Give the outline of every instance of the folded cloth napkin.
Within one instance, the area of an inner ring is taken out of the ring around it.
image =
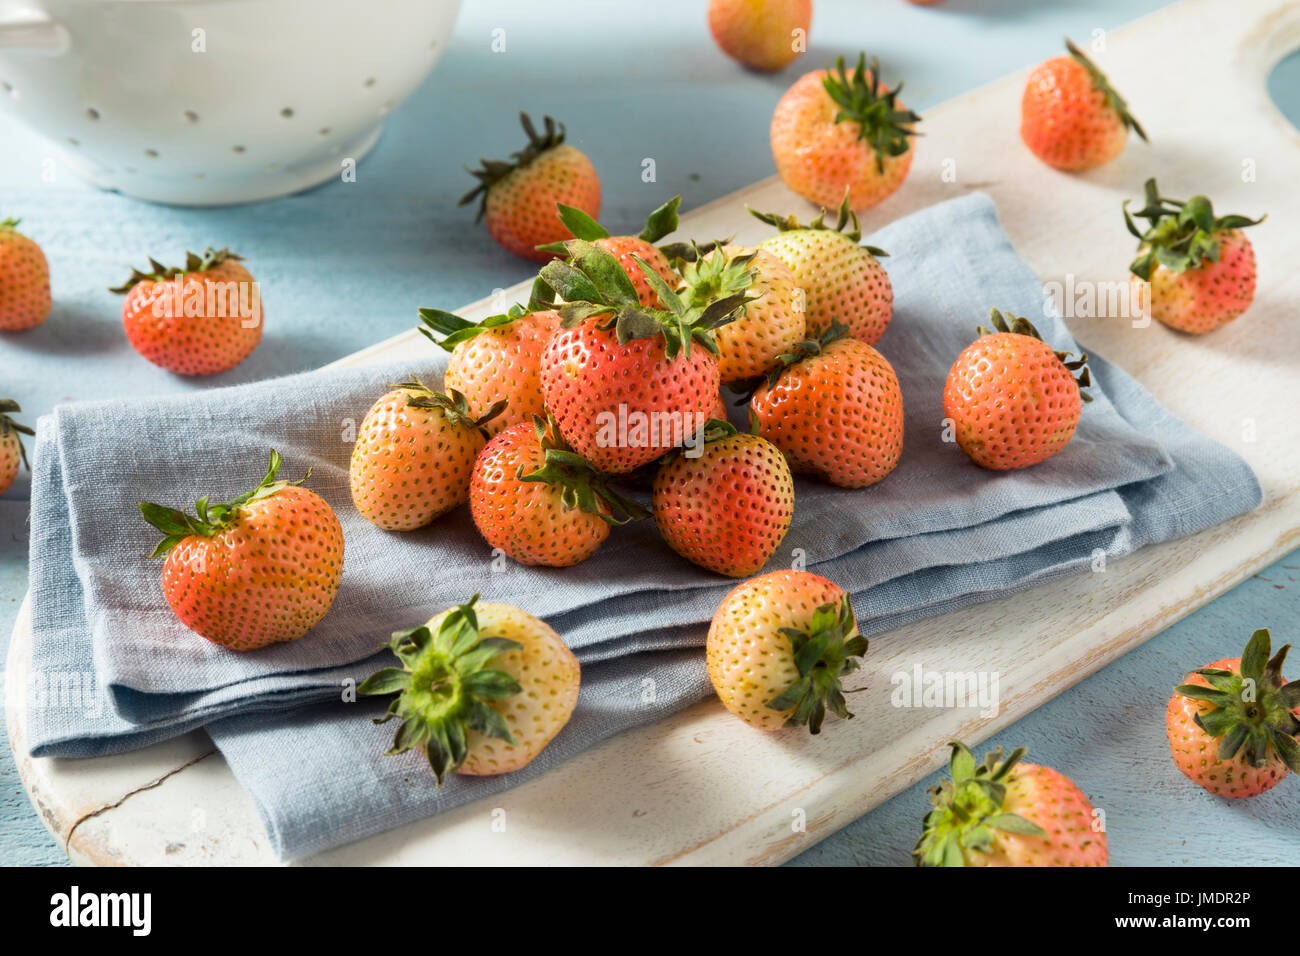
[[[194,396],[64,406],[41,425],[33,487],[34,668],[95,674],[108,702],[97,720],[58,705],[33,708],[29,733],[35,752],[76,756],[127,749],[204,723],[255,800],[279,853],[294,857],[396,825],[519,781],[601,738],[693,700],[705,689],[701,655],[680,650],[702,644],[706,622],[731,584],[684,562],[657,541],[651,522],[618,530],[596,556],[571,570],[506,567],[498,572],[463,508],[422,531],[401,535],[376,530],[357,516],[348,498],[346,472],[352,429],[387,381],[414,371],[437,381],[440,358],[419,356],[399,368],[333,369]],[[973,195],[921,211],[880,231],[870,241],[889,249],[896,317],[878,346],[900,374],[908,427],[902,461],[892,476],[872,488],[850,491],[799,479],[795,522],[771,567],[800,561],[852,591],[862,628],[871,632],[1003,594],[1086,565],[1098,550],[1111,557],[1208,526],[1258,505],[1260,489],[1244,462],[1165,413],[1134,381],[1101,360],[1094,360],[1094,396],[1069,447],[1036,468],[998,475],[978,469],[942,439],[942,385],[949,366],[993,306],[1033,317],[1052,347],[1078,351],[1060,318],[1043,315],[1042,287],[1010,247],[987,197]],[[584,691],[573,723],[528,770],[490,781],[454,781],[438,794],[398,785],[411,768],[405,758],[370,759],[384,749],[384,733],[361,716],[372,705],[340,703],[340,684],[379,665],[374,649],[392,630],[410,626],[477,590],[487,599],[515,603],[554,623],[584,662]],[[347,540],[344,580],[334,607],[307,639],[249,654],[232,654],[198,639],[175,620],[161,599],[158,564],[140,558],[154,544],[154,531],[133,515],[137,499],[180,505],[202,494],[234,496],[254,483],[268,447],[278,447],[291,471],[314,467],[310,485],[335,506]],[[648,675],[662,687],[651,708],[613,689]],[[314,699],[324,703],[292,714],[270,713]],[[306,720],[318,736],[319,746],[304,742]]]

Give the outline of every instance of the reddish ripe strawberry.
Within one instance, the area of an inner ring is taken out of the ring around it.
[[[440,788],[447,774],[488,775],[518,770],[533,760],[567,723],[577,704],[581,671],[576,657],[554,630],[537,618],[509,604],[477,604],[477,594],[467,603],[443,612],[419,628],[394,634],[389,646],[403,666],[386,668],[365,680],[357,689],[367,695],[396,694],[380,724],[396,716],[402,721],[388,755],[418,748],[425,754]]]
[[[272,449],[267,474],[255,489],[225,504],[211,505],[206,497],[198,500],[195,517],[161,505],[143,502],[139,506],[144,519],[166,535],[150,557],[166,555],[162,578],[164,596],[177,617],[188,627],[209,641],[240,652],[301,638],[326,614],[337,592],[343,568],[344,544],[342,529],[331,507],[313,492],[290,482],[275,480],[282,458]]]
[[[490,437],[512,425],[545,413],[540,384],[540,356],[561,322],[558,313],[548,308],[531,312],[515,305],[506,313],[472,323],[452,313],[434,309],[420,309],[419,314],[426,327],[419,328],[421,332],[451,353],[444,377],[444,388],[462,393],[466,398],[471,414],[482,415],[499,402],[506,402],[503,412],[482,425]]]
[[[653,483],[653,515],[663,538],[675,552],[703,568],[733,577],[745,577],[757,573],[774,554],[790,526],[794,508],[794,486],[789,467],[779,449],[758,435],[743,434],[721,421],[711,421],[697,456],[691,448],[665,462],[658,470]]]
[[[1300,681],[1287,683],[1280,673],[1290,645],[1284,645],[1270,661],[1271,641],[1267,628],[1254,631],[1241,658],[1222,659],[1192,673],[1185,684],[1178,686],[1167,708],[1167,731],[1174,763],[1186,777],[1212,793],[1229,798],[1253,797],[1276,786],[1290,771],[1300,772]]]
[[[540,262],[552,259],[552,254],[538,250],[538,246],[570,238],[570,233],[555,213],[557,203],[574,206],[594,218],[600,214],[601,188],[598,176],[587,155],[565,142],[565,128],[549,116],[545,117],[544,133],[539,136],[526,112],[519,117],[529,139],[528,145],[512,155],[511,161],[481,159],[481,169],[472,172],[480,184],[459,201],[462,206],[482,196],[477,218],[485,221],[489,233],[500,245],[519,256]]]
[[[952,740],[951,778],[928,790],[933,809],[925,816],[923,833],[913,853],[917,866],[1049,867],[1108,866],[1107,837],[1089,800],[1071,780],[1052,768],[1019,762],[1027,750],[1018,747],[1003,761],[1001,747],[990,753],[978,767],[968,747]]]
[[[416,378],[396,385],[376,402],[361,423],[348,470],[352,497],[362,517],[385,530],[406,531],[422,527],[466,501],[469,482],[475,459],[486,443],[483,426],[503,411],[504,401],[490,406],[482,417],[474,418],[463,395],[454,390],[448,395],[431,391]]]
[[[559,309],[564,325],[549,344],[540,363],[544,400],[566,441],[597,468],[611,474],[626,473],[657,458],[700,431],[716,404],[720,382],[712,330],[727,321],[746,299],[743,292],[699,306],[686,304],[650,266],[639,259],[639,268],[667,309],[657,311],[641,305],[637,291],[612,255],[584,240],[571,240],[569,261],[548,263],[540,275],[566,304]]]
[[[1184,201],[1161,197],[1154,177],[1144,184],[1146,207],[1130,216],[1126,200],[1123,211],[1128,230],[1139,239],[1139,257],[1130,265],[1132,298],[1160,322],[1181,332],[1206,333],[1238,318],[1253,302],[1257,275],[1253,247],[1240,230],[1261,223],[1266,217],[1254,220],[1238,215],[1215,217],[1211,201],[1201,194]],[[1148,228],[1140,232],[1132,216],[1147,220]]]
[[[780,364],[780,355],[787,353],[806,337],[804,297],[788,267],[768,250],[726,245],[682,264],[683,296],[690,304],[705,302],[748,290],[751,300],[745,303],[735,319],[715,330],[720,378],[725,386],[761,376]]]
[[[752,69],[770,71],[781,70],[806,50],[812,14],[812,0],[710,0],[708,11],[709,26],[716,43],[725,54]]]
[[[890,363],[871,346],[844,336],[844,326],[835,325],[818,341],[801,342],[784,369],[771,373],[750,398],[750,409],[760,435],[779,447],[796,473],[808,473],[841,487],[862,488],[884,479],[896,466],[902,451],[904,420],[902,397],[898,379]]]
[[[594,554],[609,534],[610,526],[646,516],[644,509],[610,489],[607,478],[562,443],[553,424],[538,418],[531,422],[515,424],[490,440],[475,462],[468,495],[474,523],[490,546],[522,564],[561,567],[573,566]]]
[[[758,248],[771,252],[789,268],[798,289],[802,290],[807,337],[814,338],[826,332],[835,321],[845,325],[852,337],[869,345],[875,345],[887,328],[892,316],[893,292],[889,278],[878,258],[888,255],[883,249],[860,245],[861,233],[857,218],[845,202],[840,205],[837,223],[833,230],[824,224],[825,210],[806,226],[801,226],[793,215],[784,217],[750,211],[759,219],[778,228],[779,233],[761,242]]]
[[[835,70],[819,70],[804,75],[781,97],[771,121],[770,140],[777,170],[786,187],[817,205],[832,209],[847,197],[849,207],[858,212],[880,203],[900,187],[912,163],[911,136],[920,117],[896,100],[902,85],[892,91],[878,81],[879,65],[873,58],[870,71],[866,71],[864,53],[852,75],[846,72],[843,58],[837,61]]]
[[[20,464],[29,467],[21,438],[23,434],[31,436],[35,434],[32,429],[15,421],[9,413],[22,411],[19,405],[14,399],[0,399],[0,495],[4,494],[12,485],[18,473]]]
[[[251,354],[261,340],[263,312],[258,285],[240,263],[243,258],[227,250],[207,249],[202,257],[188,252],[185,268],[168,268],[150,258],[151,273],[134,270],[126,283],[110,291],[126,294],[122,315],[127,337],[134,348],[151,363],[182,375],[207,375],[229,370]]]
[[[34,241],[16,231],[19,220],[15,219],[0,220],[0,331],[18,331],[32,328],[44,323],[51,309],[51,298],[49,268],[42,250]]]
[[[827,710],[845,719],[850,718],[839,679],[857,669],[868,648],[867,639],[859,634],[849,596],[828,579],[806,571],[772,571],[739,585],[726,596],[713,618],[707,638],[706,655],[709,677],[724,706],[750,726],[769,732],[790,726],[807,726],[811,734],[819,734]]]
[[[1086,353],[1072,361],[1068,352],[1054,352],[1028,320],[1011,315],[1009,323],[997,309],[990,310],[994,331],[978,326],[979,338],[962,352],[950,370],[944,389],[945,416],[952,421],[957,444],[979,466],[994,470],[1009,470],[1033,466],[1055,455],[1070,442],[1079,421],[1083,402],[1092,399],[1083,389],[1090,385]]]
[[[1030,150],[1044,163],[1061,170],[1078,171],[1094,168],[1117,158],[1125,147],[1130,128],[1146,141],[1145,132],[1129,112],[1126,103],[1110,85],[1104,74],[1071,42],[1066,40],[1070,56],[1057,57],[1043,63],[1031,73],[1022,98],[1021,137]]]

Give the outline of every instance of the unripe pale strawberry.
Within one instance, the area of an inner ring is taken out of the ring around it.
[[[425,754],[440,788],[447,774],[489,775],[514,771],[528,765],[567,724],[577,704],[580,685],[580,666],[574,654],[545,622],[513,606],[489,603],[477,604],[477,594],[467,603],[440,613],[423,626],[394,634],[389,646],[402,666],[386,668],[366,679],[357,690],[366,695],[395,694],[381,723],[397,716],[401,723],[388,754],[395,755],[416,748]]]
[[[19,405],[14,399],[0,399],[0,495],[4,494],[12,485],[18,473],[20,465],[27,466],[27,458],[20,436],[36,434],[32,429],[15,421],[9,413],[22,411]]]
[[[652,502],[655,521],[664,539],[675,552],[703,568],[733,577],[746,577],[759,571],[775,553],[790,526],[794,510],[793,478],[784,456],[772,443],[756,435],[737,433],[735,428],[717,420],[710,423],[698,458],[685,451],[662,464],[654,477]]]
[[[481,167],[472,174],[480,181],[476,188],[461,198],[460,205],[466,205],[481,196],[477,218],[485,221],[489,233],[501,246],[522,257],[542,263],[554,256],[539,250],[539,246],[569,238],[570,234],[556,214],[557,202],[576,207],[594,218],[600,214],[601,188],[599,178],[588,157],[575,147],[565,144],[565,128],[549,116],[545,117],[544,133],[538,134],[526,112],[519,117],[530,142],[508,160],[481,160]]]
[[[351,495],[362,517],[385,530],[408,531],[424,526],[467,500],[472,465],[487,439],[482,426],[503,411],[503,401],[489,407],[484,416],[474,418],[463,395],[453,390],[450,395],[433,392],[416,378],[395,385],[371,407],[359,428],[349,468]]]
[[[750,726],[769,732],[789,726],[807,726],[811,734],[819,733],[827,710],[843,718],[850,718],[839,679],[857,669],[869,643],[858,632],[849,596],[828,579],[806,571],[783,570],[767,573],[737,586],[724,599],[713,618],[707,638],[706,655],[709,677],[724,706]],[[820,655],[805,650],[821,645]]]
[[[540,384],[540,357],[560,323],[559,314],[549,308],[533,311],[516,305],[509,312],[472,323],[452,313],[434,309],[420,309],[421,333],[451,353],[444,376],[444,388],[465,395],[471,415],[482,415],[499,402],[506,402],[502,413],[482,424],[489,438],[510,426],[546,414]]]
[[[124,328],[131,345],[149,362],[181,375],[207,375],[229,370],[249,356],[261,341],[263,329],[263,309],[257,284],[241,262],[243,258],[227,250],[207,249],[202,257],[188,252],[185,268],[167,267],[150,258],[151,273],[134,270],[125,284],[110,291],[126,294],[122,312]]]
[[[902,451],[904,420],[902,396],[897,376],[889,362],[871,346],[844,336],[843,326],[834,325],[820,340],[803,343],[789,357],[791,363],[761,384],[750,399],[750,408],[759,433],[782,450],[794,472],[813,475],[840,487],[861,488],[882,480],[896,467]]]
[[[1270,631],[1261,628],[1253,633],[1241,658],[1222,659],[1190,674],[1185,683],[1177,688],[1166,709],[1167,733],[1174,762],[1183,775],[1215,795],[1232,798],[1257,796],[1277,785],[1291,771],[1300,772],[1300,682],[1286,683],[1281,671],[1290,645],[1283,646],[1271,660]]]
[[[491,547],[498,548],[520,564],[565,567],[576,564],[593,555],[609,534],[609,526],[645,516],[644,510],[609,487],[607,478],[560,441],[554,424],[539,418],[508,428],[489,441],[474,463],[469,492],[471,513],[477,528]]]
[[[737,383],[763,375],[780,364],[780,356],[791,351],[806,335],[803,293],[796,286],[794,277],[784,262],[769,250],[727,245],[683,264],[684,297],[690,302],[705,301],[747,290],[750,297],[734,320],[715,330],[714,337],[718,350],[719,375],[723,384]]]
[[[1086,796],[1070,779],[1052,768],[1020,762],[1026,748],[1017,748],[1004,761],[999,747],[978,766],[966,745],[952,740],[951,778],[928,791],[933,808],[925,817],[923,833],[912,855],[920,866],[1056,867],[1109,865],[1107,837]]]
[[[960,354],[950,370],[944,389],[945,416],[952,421],[956,442],[975,464],[994,470],[1009,470],[1033,466],[1055,455],[1069,443],[1078,424],[1083,402],[1091,399],[1083,389],[1090,384],[1086,354],[1072,360],[1070,353],[1054,351],[1027,320],[1012,316],[1009,324],[997,309],[990,311],[995,332],[979,326],[979,337]]]
[[[864,53],[852,74],[847,73],[842,57],[834,69],[810,72],[795,82],[779,101],[771,121],[770,140],[777,171],[788,188],[816,205],[834,209],[843,199],[857,212],[882,202],[902,185],[912,162],[914,127],[921,118],[897,100],[902,84],[893,90],[879,82],[879,65],[874,59],[868,72]]]
[[[341,526],[329,505],[314,492],[276,477],[282,459],[273,449],[267,474],[254,490],[225,504],[211,505],[206,497],[198,500],[195,516],[145,501],[139,505],[143,518],[166,535],[150,557],[166,555],[162,578],[164,596],[177,617],[188,627],[209,641],[240,652],[301,638],[326,614],[336,594],[343,570],[344,544]]]
[[[1149,305],[1150,315],[1171,328],[1188,333],[1206,333],[1236,319],[1248,309],[1254,297],[1257,276],[1254,250],[1240,229],[1261,223],[1265,217],[1254,220],[1238,215],[1216,217],[1210,200],[1201,194],[1184,201],[1161,197],[1155,179],[1145,182],[1145,208],[1130,215],[1127,202],[1123,203],[1126,224],[1131,233],[1139,239],[1139,257],[1130,265],[1132,298],[1138,305]],[[1133,221],[1134,216],[1147,220],[1148,227],[1141,232]]]
[[[893,291],[889,278],[878,257],[888,256],[885,250],[860,244],[861,233],[857,218],[844,202],[840,204],[838,220],[834,229],[825,225],[825,210],[806,226],[800,225],[795,217],[752,212],[760,220],[777,227],[781,231],[759,243],[759,249],[769,251],[787,266],[801,292],[807,338],[817,338],[837,322],[847,327],[849,335],[869,345],[875,345],[887,328],[892,316]]]
[[[50,278],[48,264],[43,252],[37,243],[16,231],[19,220],[15,219],[0,220],[0,331],[19,331],[36,327],[45,321],[51,310]]]
[[[1081,171],[1108,163],[1122,153],[1131,129],[1145,141],[1147,135],[1128,111],[1126,103],[1110,85],[1104,74],[1071,42],[1066,40],[1069,55],[1048,60],[1031,73],[1022,98],[1021,138],[1030,150],[1042,161],[1055,168],[1068,171]]]
[[[708,17],[710,30],[717,44],[728,56],[753,69],[768,71],[780,70],[805,51],[812,17],[812,0],[709,0]]]

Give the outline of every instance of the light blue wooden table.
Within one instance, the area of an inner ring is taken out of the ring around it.
[[[256,208],[211,211],[149,209],[164,254],[227,236],[272,236],[285,247],[299,230],[333,228],[344,234],[357,217],[378,216],[399,205],[428,211],[419,232],[400,231],[349,251],[350,274],[327,285],[285,251],[259,279],[276,288],[276,323],[292,335],[264,345],[221,384],[316,367],[411,326],[416,304],[455,306],[527,277],[529,265],[498,249],[455,201],[472,183],[461,166],[519,148],[518,109],[557,114],[603,174],[606,225],[631,228],[657,202],[680,191],[689,209],[773,174],[766,129],[773,105],[798,70],[772,78],[745,73],[715,51],[704,22],[705,0],[664,0],[650,4],[467,2],[445,59],[417,95],[392,117],[385,136],[359,169],[370,202],[356,204],[342,183]],[[1030,744],[1031,758],[1065,770],[1107,811],[1115,864],[1300,862],[1297,781],[1254,801],[1228,805],[1185,783],[1164,754],[1163,708],[1170,688],[1188,667],[1238,652],[1251,627],[1271,626],[1279,643],[1300,633],[1300,555],[1293,554],[1013,725],[993,742]],[[47,184],[40,175],[48,150],[37,137],[0,118],[0,215],[22,216],[34,234],[49,237],[58,307],[44,327],[19,339],[0,337],[0,393],[20,399],[29,423],[61,401],[207,387],[176,379],[142,362],[124,342],[114,300],[100,291],[109,282],[67,280],[108,260],[122,270],[150,250],[102,248],[91,265],[60,254],[61,239],[90,224],[69,220],[85,190],[66,174]],[[904,77],[910,106],[924,109],[1061,50],[1061,37],[1112,28],[1164,5],[1160,0],[1049,3],[1020,0],[952,0],[923,9],[898,0],[817,0],[808,68],[863,49],[880,57],[887,77]],[[925,809],[925,780],[797,858],[796,864],[905,864]],[[0,863],[43,864],[67,862],[29,806],[6,747],[0,755]],[[0,503],[0,649],[5,644],[26,585],[26,476]],[[1273,77],[1274,96],[1292,117],[1300,116],[1300,58],[1292,57]],[[367,274],[402,293],[359,316]],[[659,182],[652,197],[639,176],[643,157],[655,157]],[[493,29],[506,29],[506,53],[491,52]],[[93,224],[111,243],[112,223]],[[118,213],[130,217],[135,205],[122,200]]]

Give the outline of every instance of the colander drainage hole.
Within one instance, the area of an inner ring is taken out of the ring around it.
[[[291,119],[294,115],[294,111],[292,108],[286,107],[280,110],[280,114],[283,118],[287,119]]]
[[[87,118],[92,121],[96,121],[100,119],[100,113],[95,107],[88,107],[85,112]]]

